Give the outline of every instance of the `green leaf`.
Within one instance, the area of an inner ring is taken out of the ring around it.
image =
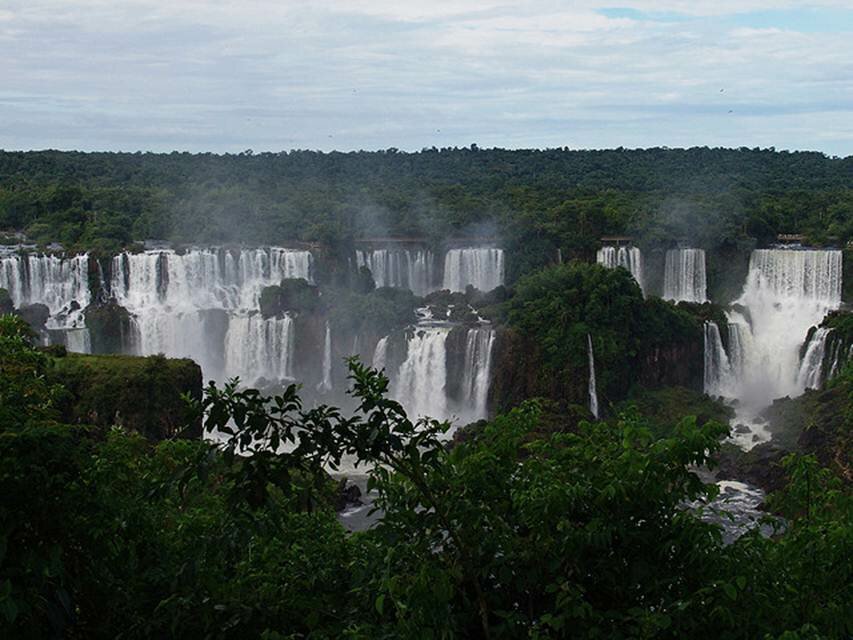
[[[384,609],[384,604],[385,594],[380,594],[375,601],[375,608],[378,613],[382,616]]]

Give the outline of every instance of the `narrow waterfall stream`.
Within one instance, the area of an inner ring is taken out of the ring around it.
[[[599,418],[599,409],[596,385],[595,367],[594,360],[594,352],[590,334],[587,334],[588,342],[589,381],[588,383],[589,403],[589,408],[592,415],[597,419]]]
[[[323,358],[323,366],[322,379],[319,386],[319,390],[324,391],[330,391],[332,388],[332,352],[331,329],[330,324],[327,320],[325,327]]]

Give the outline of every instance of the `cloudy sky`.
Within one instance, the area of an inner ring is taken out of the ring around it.
[[[853,0],[822,0],[807,4],[775,0],[563,0],[304,0],[0,0],[0,149],[30,149],[239,151],[243,150],[420,148],[430,146],[569,147],[580,148],[712,145],[812,149],[835,155],[853,155]]]

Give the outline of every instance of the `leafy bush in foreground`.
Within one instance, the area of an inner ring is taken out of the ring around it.
[[[386,397],[388,380],[352,361],[353,394],[361,404],[352,418],[330,407],[303,408],[294,386],[275,399],[232,385],[210,388],[199,406],[207,429],[219,432],[220,444],[176,439],[153,446],[139,436],[114,430],[106,436],[53,422],[41,394],[32,395],[32,410],[39,421],[4,422],[0,435],[0,632],[4,638],[452,638],[764,638],[841,638],[851,634],[851,499],[849,489],[805,459],[791,461],[793,484],[775,500],[787,519],[786,531],[774,540],[752,533],[725,547],[717,527],[699,520],[686,502],[715,493],[690,470],[707,462],[725,429],[686,418],[675,425],[670,438],[655,439],[641,418],[629,413],[610,424],[581,423],[576,429],[531,440],[541,414],[535,403],[527,404],[494,421],[466,442],[448,449],[442,439],[447,425],[428,420],[412,423],[398,404]],[[366,462],[383,516],[374,529],[349,536],[335,519],[325,467],[337,467],[345,458]],[[6,386],[36,389],[27,346],[0,353]]]

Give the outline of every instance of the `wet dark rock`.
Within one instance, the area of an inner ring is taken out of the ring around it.
[[[362,493],[359,487],[354,484],[348,484],[347,478],[342,478],[338,484],[336,496],[335,510],[339,512],[351,507],[364,505],[361,499]]]
[[[9,314],[14,313],[14,305],[10,295],[6,289],[0,287],[0,315]]]
[[[30,305],[24,305],[19,308],[17,312],[19,316],[27,322],[36,332],[41,333],[45,330],[46,323],[50,316],[49,308],[43,304],[37,303]]]

